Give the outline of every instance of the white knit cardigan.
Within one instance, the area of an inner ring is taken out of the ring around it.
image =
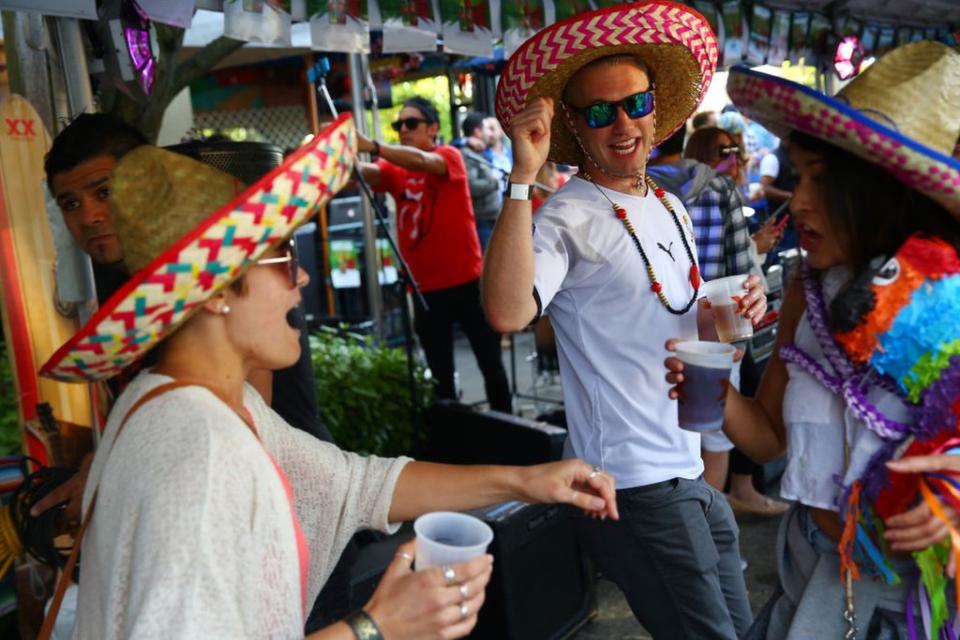
[[[246,386],[243,398],[260,434],[259,442],[234,412],[205,388],[178,388],[147,402],[132,415],[114,447],[118,425],[139,396],[171,379],[146,372],[137,377],[116,402],[92,466],[84,499],[85,512],[95,487],[100,486],[95,511],[82,546],[80,588],[74,638],[105,640],[116,638],[303,638],[304,604],[311,605],[352,534],[363,527],[391,531],[387,517],[397,477],[409,459],[386,459],[350,454],[291,427],[272,411],[252,387]],[[292,486],[295,505],[310,551],[307,594],[301,592],[299,559],[290,504],[270,455],[284,471]]]

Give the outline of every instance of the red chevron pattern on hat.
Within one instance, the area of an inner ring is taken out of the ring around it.
[[[41,370],[41,375],[68,381],[94,381],[109,378],[139,358],[189,317],[191,311],[241,275],[246,268],[286,239],[349,181],[356,155],[356,136],[352,117],[344,115],[276,168],[209,217],[140,271],[107,301],[89,322],[51,357]]]

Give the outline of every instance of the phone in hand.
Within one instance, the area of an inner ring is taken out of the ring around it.
[[[778,232],[782,231],[788,222],[790,218],[789,212],[783,215],[779,222],[775,225],[774,229]]]

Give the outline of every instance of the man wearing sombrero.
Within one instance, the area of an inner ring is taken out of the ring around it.
[[[506,64],[497,92],[497,114],[513,141],[514,166],[507,198],[488,249],[483,284],[485,310],[495,330],[516,332],[548,310],[556,332],[569,433],[566,451],[601,467],[616,477],[623,524],[583,520],[580,531],[600,570],[621,588],[638,620],[657,638],[735,638],[747,630],[751,617],[740,565],[737,527],[726,500],[701,479],[700,436],[678,429],[677,405],[669,399],[661,365],[668,337],[697,337],[700,278],[691,224],[682,204],[644,176],[649,150],[682,125],[695,109],[712,77],[717,57],[716,40],[705,20],[689,8],[666,1],[615,6],[557,23],[528,40]],[[579,174],[546,202],[533,219],[527,199],[538,169],[547,160],[580,166]],[[767,303],[754,277],[744,300],[749,318],[761,317]]]

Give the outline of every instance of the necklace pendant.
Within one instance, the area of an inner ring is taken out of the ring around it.
[[[614,202],[613,207],[615,216],[620,220],[626,219],[627,213],[625,209],[621,206],[615,203]]]
[[[691,284],[695,290],[699,290],[701,283],[701,278],[698,266],[695,264],[690,267],[689,279]]]

